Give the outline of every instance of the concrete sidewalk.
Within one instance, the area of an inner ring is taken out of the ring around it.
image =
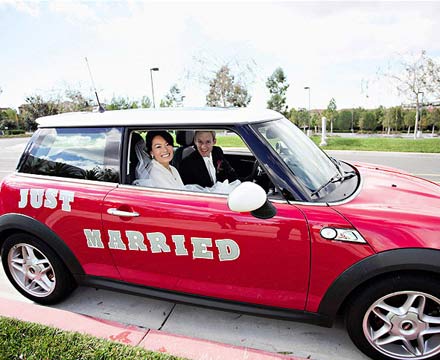
[[[82,315],[66,311],[24,302],[0,298],[0,316],[7,317],[54,327],[67,331],[83,333],[128,345],[139,346],[147,350],[161,352],[194,360],[223,360],[227,359],[248,360],[302,360],[301,358],[282,355],[249,348],[229,345],[211,341],[196,339],[155,330],[145,329],[134,326],[129,326],[118,323]]]

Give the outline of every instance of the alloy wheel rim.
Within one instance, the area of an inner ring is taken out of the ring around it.
[[[365,314],[363,322],[363,331],[365,336],[371,345],[377,350],[383,354],[395,359],[415,359],[420,360],[432,357],[440,353],[440,300],[433,296],[425,293],[414,291],[402,291],[386,295],[372,304]]]
[[[9,270],[14,280],[21,288],[29,294],[36,297],[45,297],[49,295],[54,291],[56,284],[55,272],[52,265],[46,256],[34,246],[25,243],[21,243],[13,246],[10,250],[8,256],[8,264]]]

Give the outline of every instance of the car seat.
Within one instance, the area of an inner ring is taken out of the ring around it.
[[[191,130],[180,130],[176,132],[176,143],[181,146],[175,150],[173,159],[171,163],[178,171],[182,160],[191,154],[196,149],[191,145],[194,145],[193,141],[194,137],[195,131]]]

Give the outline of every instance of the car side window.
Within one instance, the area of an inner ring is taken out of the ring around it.
[[[151,166],[151,160],[146,149],[146,144],[142,141],[143,151],[136,152],[137,138],[141,138],[140,133],[148,134],[150,129],[135,129],[128,138],[127,167],[126,184],[148,187],[166,188],[196,192],[227,194],[242,182],[247,181],[253,181],[259,184],[267,192],[271,194],[274,192],[274,186],[266,173],[259,167],[255,157],[238,133],[225,129],[196,128],[180,129],[167,128],[162,130],[166,131],[173,137],[174,149],[171,158],[170,165],[175,168],[183,184],[172,184],[164,186],[150,176]],[[215,132],[215,141],[209,146],[203,146],[202,150],[210,151],[212,161],[215,174],[215,183],[213,180],[200,152],[198,144],[194,144],[193,137],[197,132],[206,133]],[[140,168],[145,171],[143,176],[139,176],[138,168],[139,163],[145,164]],[[154,166],[160,168],[160,158]],[[148,162],[150,166],[144,166]],[[147,162],[142,159],[147,158]],[[167,155],[166,159],[170,159]]]
[[[39,129],[32,139],[26,153],[19,166],[18,171],[26,173],[91,180],[111,182],[119,182],[120,174],[119,168],[121,129],[117,128],[57,128],[53,129]]]

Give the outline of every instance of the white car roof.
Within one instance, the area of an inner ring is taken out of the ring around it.
[[[148,109],[135,109],[106,111],[102,113],[96,112],[85,112],[65,113],[57,115],[42,117],[36,120],[40,128],[53,127],[95,127],[118,126],[171,126],[176,127],[188,125],[227,125],[253,123],[278,119],[284,117],[277,112],[267,109],[233,108],[207,108],[170,108]]]

